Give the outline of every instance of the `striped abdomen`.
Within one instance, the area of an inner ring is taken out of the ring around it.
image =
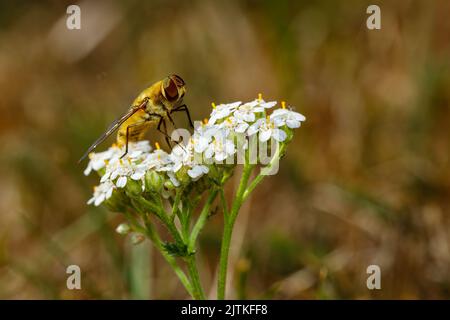
[[[158,119],[149,119],[148,114],[143,110],[142,110],[135,113],[120,126],[118,130],[117,137],[117,144],[120,146],[124,146],[127,142],[127,129],[128,127],[128,142],[133,142],[138,141],[143,139],[145,134],[149,128],[158,124]]]

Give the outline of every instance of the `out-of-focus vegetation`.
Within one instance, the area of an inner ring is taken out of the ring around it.
[[[189,86],[185,100],[196,120],[209,115],[210,103],[253,99],[260,91],[267,100],[285,100],[308,118],[283,161],[279,174],[265,180],[242,211],[237,223],[231,258],[233,289],[230,297],[291,299],[380,298],[450,298],[450,176],[449,163],[450,145],[449,112],[450,90],[450,3],[446,1],[377,1],[382,13],[382,30],[370,31],[366,29],[366,8],[372,1],[182,1],[81,1],[82,30],[67,31],[65,24],[67,1],[11,1],[0,6],[0,298],[90,299],[99,298],[187,298],[176,277],[148,243],[135,247],[113,230],[122,220],[121,215],[85,205],[96,177],[84,177],[76,160],[113,119],[123,112],[141,89],[171,73],[181,74]],[[219,214],[213,216],[200,240],[203,259],[200,266],[203,284],[213,292],[222,222]],[[67,290],[65,269],[70,264],[82,267],[82,290]],[[382,291],[366,289],[366,268],[375,263],[382,269]],[[163,141],[154,132],[149,139]],[[186,121],[180,116],[177,121],[180,126]],[[229,193],[235,186],[230,182]]]

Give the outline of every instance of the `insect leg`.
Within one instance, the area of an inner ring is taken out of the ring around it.
[[[178,145],[184,150],[186,151],[186,150],[180,141],[176,141],[171,138],[167,133],[166,123],[163,117],[159,115],[156,115],[160,117],[160,120],[157,127],[157,130],[162,133],[165,137],[165,139],[171,150],[172,150],[172,145],[171,147],[170,141],[173,141]],[[164,128],[164,131],[160,128],[161,126],[162,124]]]
[[[173,139],[168,135],[165,121],[163,117],[159,114],[153,113],[149,113],[150,116],[154,116],[160,119],[159,120],[157,127],[157,130],[165,136],[166,141],[169,145],[171,150],[172,150],[172,148],[169,142],[170,141]],[[174,142],[186,151],[183,145],[178,141],[173,140]],[[161,128],[161,125],[165,126],[164,127],[164,132]]]
[[[188,118],[189,122],[191,128],[194,128],[193,122],[192,122],[190,114],[188,108],[185,104],[184,104],[180,106],[174,109],[173,109],[171,113],[176,112],[184,111],[186,114]]]
[[[161,117],[158,124],[157,129],[159,131],[164,134],[165,138],[165,140],[171,150],[172,150],[172,146],[171,146],[169,137],[167,133],[167,130],[166,123],[163,117]],[[164,130],[163,132],[161,129],[161,125],[163,126]]]
[[[170,114],[171,113],[167,113],[167,116],[170,122],[171,122],[175,129],[177,129],[176,125]]]
[[[128,151],[129,141],[129,133],[131,128],[137,127],[141,125],[147,121],[139,121],[139,122],[132,124],[128,126],[127,125],[126,132],[126,138],[125,153],[119,158],[122,159],[126,154],[127,156]]]

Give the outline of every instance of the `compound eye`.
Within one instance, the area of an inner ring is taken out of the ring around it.
[[[178,97],[178,89],[176,83],[171,79],[169,79],[164,87],[166,98],[171,101],[176,100]]]
[[[176,82],[179,87],[184,86],[185,84],[184,80],[179,76],[174,74],[173,75],[169,77]]]

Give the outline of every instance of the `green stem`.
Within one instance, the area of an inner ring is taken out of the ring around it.
[[[181,268],[177,264],[175,259],[166,252],[163,247],[162,242],[159,236],[145,213],[143,213],[145,227],[143,227],[131,213],[125,212],[125,215],[135,231],[140,232],[146,235],[151,240],[154,245],[161,253],[165,259],[170,265],[189,294],[194,297],[193,287],[188,278]]]
[[[194,293],[196,299],[205,299],[204,293],[202,288],[200,279],[195,261],[195,247],[198,236],[200,232],[204,226],[207,220],[210,210],[210,208],[217,195],[218,190],[211,191],[207,200],[199,216],[199,217],[192,230],[189,239],[188,248],[188,252],[189,256],[185,258],[187,263],[191,281],[193,285]]]
[[[172,209],[171,220],[174,221],[175,217],[178,213],[179,209],[179,205],[181,198],[182,192],[184,191],[180,190],[177,190],[175,197],[174,203],[172,205]]]
[[[212,202],[214,201],[216,197],[218,192],[217,190],[212,190],[214,191],[211,191],[207,200],[201,212],[199,217],[192,230],[189,241],[188,248],[188,252],[190,253],[194,253],[195,251],[195,246],[197,238],[200,232],[204,226],[207,220]]]
[[[195,255],[192,254],[185,259],[187,263],[190,277],[193,288],[193,297],[198,300],[204,300],[205,296],[202,288],[200,279],[198,271],[195,260]]]
[[[191,212],[192,208],[190,203],[184,203],[183,206],[180,217],[181,229],[182,236],[185,242],[188,243],[189,239],[190,216],[190,210]]]
[[[193,286],[186,275],[177,263],[175,258],[166,252],[166,251],[163,247],[162,241],[151,223],[146,216],[145,220],[145,224],[146,228],[145,227],[146,234],[152,241],[155,246],[161,253],[165,259],[169,264],[172,268],[179,279],[187,291],[191,296],[191,297],[196,298],[196,293]]]
[[[231,210],[228,215],[224,215],[224,227],[222,240],[220,257],[219,266],[218,281],[217,292],[217,299],[222,300],[225,298],[225,292],[227,272],[229,251],[231,239],[234,223],[240,208],[243,202],[244,193],[246,189],[247,185],[249,179],[254,166],[247,163],[244,166],[243,172],[236,195],[232,205]]]
[[[260,172],[253,180],[244,192],[243,201],[245,201],[254,189],[259,185],[266,175],[262,175]],[[280,155],[283,153],[286,146],[284,143],[281,147],[278,147],[275,153],[270,162],[266,168],[269,170],[272,169],[273,166],[276,161],[279,161]]]
[[[228,207],[224,192],[223,188],[221,188],[220,191],[220,195],[223,211],[224,215],[227,216],[228,214]]]
[[[245,201],[251,193],[263,179],[264,179],[265,175],[258,174],[253,180],[247,188],[244,193],[243,200]]]
[[[138,200],[145,206],[150,210],[148,211],[154,212],[156,215],[163,223],[165,225],[176,242],[180,243],[184,243],[184,242],[177,228],[176,227],[174,222],[168,215],[164,210],[160,198],[159,201],[159,206],[155,206],[149,201],[145,199],[142,198]]]

